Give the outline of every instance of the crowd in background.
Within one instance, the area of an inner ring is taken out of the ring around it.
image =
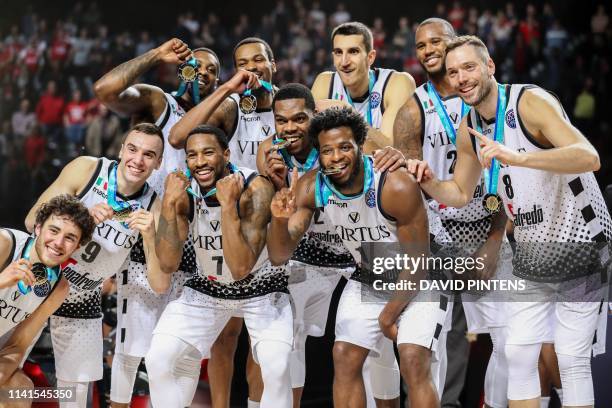
[[[345,3],[323,4],[318,1],[278,1],[273,8],[256,15],[240,14],[235,25],[224,24],[215,14],[195,15],[192,11],[179,14],[172,30],[132,32],[127,21],[123,31],[111,32],[96,3],[78,3],[61,20],[50,21],[32,11],[24,14],[20,21],[9,27],[0,27],[0,198],[0,214],[4,214],[2,225],[20,225],[23,213],[69,159],[81,154],[116,157],[127,120],[116,116],[95,100],[92,91],[93,82],[114,67],[155,47],[173,36],[179,37],[193,48],[207,46],[219,54],[222,65],[221,78],[226,81],[232,74],[232,51],[235,44],[244,37],[255,35],[267,40],[274,51],[278,71],[273,82],[279,86],[288,82],[300,82],[310,86],[318,72],[332,69],[330,31],[338,24],[352,20],[350,5]],[[610,71],[612,30],[606,8],[602,5],[594,8],[590,23],[590,31],[579,30],[571,22],[571,10],[556,10],[553,2],[537,5],[529,4],[519,9],[510,3],[499,9],[481,9],[463,6],[460,1],[436,4],[430,15],[448,19],[459,34],[476,34],[486,42],[497,65],[497,79],[502,82],[538,84],[556,93],[561,99],[568,114],[599,150],[603,167],[597,177],[601,185],[612,183],[612,169],[608,163],[612,154],[606,140],[612,136],[610,106],[607,96],[612,90]],[[362,21],[371,27],[378,56],[374,65],[410,72],[419,85],[425,76],[414,55],[415,29],[419,22],[407,16],[401,16],[391,23],[375,15],[370,21]],[[141,79],[170,91],[178,87],[175,67],[158,66]]]

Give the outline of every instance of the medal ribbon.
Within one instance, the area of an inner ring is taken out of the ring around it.
[[[506,86],[498,83],[498,95],[495,119],[495,125],[493,139],[496,142],[503,144],[504,142],[504,121],[507,102]],[[483,169],[483,175],[487,192],[487,193],[497,195],[498,180],[500,168],[500,162],[494,158],[492,160],[490,169]],[[476,125],[476,129],[479,133],[483,134],[480,115],[477,115]]]
[[[186,84],[182,79],[178,89],[175,93],[175,96],[178,97],[182,96],[187,90],[191,84],[191,96],[193,101],[196,106],[199,102],[199,78],[199,74],[197,72],[199,65],[198,61],[193,57],[180,66],[187,65],[191,65],[196,71],[196,75],[194,80]]]
[[[369,77],[368,96],[367,100],[368,104],[366,114],[366,119],[369,126],[372,127],[372,118],[371,97],[372,93],[376,79],[373,70],[369,70]],[[348,103],[352,106],[355,107],[349,92],[345,87],[345,91],[347,98]]]
[[[261,79],[258,79],[259,84],[264,88],[267,92],[272,93],[273,89],[273,87],[271,83]],[[244,91],[243,96],[250,96],[252,93],[252,89],[250,88],[246,88],[245,93]]]
[[[117,163],[113,163],[111,169],[109,177],[107,192],[107,203],[113,210],[117,212],[122,211],[131,207],[129,202],[125,201],[117,201],[117,170],[118,166]]]
[[[192,187],[188,186],[186,189],[187,193],[188,193],[197,199],[204,199],[212,196],[216,194],[217,190],[215,186],[207,192],[204,196],[194,191]],[[239,170],[234,164],[230,163],[227,164],[228,168],[230,169],[230,173],[235,173],[239,171]],[[189,179],[191,183],[192,177],[191,173],[189,169],[187,169],[185,173],[185,174]]]
[[[346,196],[337,190],[327,176],[323,172],[322,168],[319,169],[317,177],[322,180],[322,184],[318,179],[315,185],[315,194],[316,206],[320,208],[325,206],[329,197],[333,194],[337,196],[339,199],[346,200],[354,199],[360,197],[368,191],[372,187],[374,180],[374,172],[371,158],[362,154],[362,156],[364,167],[364,186],[362,192],[356,196]]]
[[[47,280],[51,283],[58,280],[58,273],[59,267],[51,268],[46,266]],[[27,286],[21,279],[17,284],[19,291],[24,295],[26,295],[33,290],[32,289],[31,286]],[[24,259],[29,260],[30,252],[35,240],[31,239],[24,250],[23,257]]]
[[[308,156],[304,165],[302,166],[296,159],[287,152],[286,148],[284,148],[279,150],[280,153],[285,163],[291,171],[295,167],[297,167],[298,171],[302,173],[308,171],[313,168],[319,157],[319,153],[317,149],[312,148]],[[272,144],[278,144],[284,142],[284,139],[273,139]]]
[[[456,129],[452,124],[447,111],[445,108],[440,96],[431,81],[428,81],[427,90],[429,97],[433,103],[436,111],[441,122],[449,138],[454,145],[456,145]],[[470,111],[470,106],[465,104],[462,100],[461,115],[461,119]]]

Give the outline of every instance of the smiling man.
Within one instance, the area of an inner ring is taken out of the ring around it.
[[[585,290],[578,297],[566,288],[579,288],[589,280],[600,282],[599,248],[612,237],[612,222],[593,173],[600,166],[598,153],[582,133],[570,123],[559,101],[547,91],[532,85],[499,84],[495,78],[495,66],[484,43],[475,36],[461,36],[447,44],[446,69],[452,89],[472,108],[459,127],[457,134],[457,162],[452,179],[440,181],[425,161],[411,160],[408,167],[416,176],[424,190],[437,200],[450,206],[461,207],[470,202],[484,169],[490,180],[485,186],[487,194],[483,203],[489,211],[504,211],[514,224],[514,238],[517,244],[513,260],[513,274],[528,281],[527,290],[518,294],[515,300],[507,303],[508,326],[505,352],[508,363],[508,396],[510,408],[539,408],[540,386],[538,372],[538,358],[542,344],[554,341],[563,389],[563,407],[587,407],[595,404],[589,357],[598,351],[592,340],[605,341],[605,329],[601,332],[598,323],[607,319],[600,306],[606,295],[596,288]],[[581,248],[588,252],[588,258],[576,256],[575,248]]]
[[[64,269],[64,274],[70,284],[70,292],[66,300],[50,319],[58,386],[76,387],[76,403],[60,403],[66,407],[86,407],[88,382],[102,379],[102,334],[100,292],[103,281],[119,272],[121,267],[140,235],[144,243],[144,249],[148,268],[152,270],[159,268],[154,246],[155,226],[152,209],[157,193],[145,182],[154,170],[160,166],[163,152],[163,137],[161,132],[154,124],[142,123],[131,128],[126,135],[120,153],[120,163],[104,158],[80,157],[67,164],[57,179],[45,190],[29,213],[25,221],[29,231],[34,229],[36,211],[46,202],[56,195],[65,193],[77,196],[89,210],[97,225],[91,242],[78,250],[68,262]]]
[[[367,271],[361,269],[361,244],[365,242],[399,242],[425,255],[429,249],[429,234],[427,214],[421,193],[415,180],[402,167],[393,172],[378,172],[374,170],[372,159],[361,152],[367,132],[367,124],[351,107],[328,109],[316,115],[311,123],[309,134],[319,152],[319,169],[312,170],[298,180],[296,171],[290,187],[277,192],[271,204],[272,214],[268,243],[271,258],[277,262],[289,258],[310,226],[316,210],[323,210],[358,265],[342,294],[336,318],[336,340],[334,346],[334,407],[362,407],[366,405],[365,385],[362,376],[363,364],[370,353],[375,356],[379,355],[385,342],[384,335],[398,341],[402,373],[410,389],[410,406],[433,407],[440,405],[430,367],[432,362],[437,359],[437,349],[445,346],[437,327],[443,325],[446,319],[448,300],[389,303],[382,301],[362,301],[362,292],[368,288]]]
[[[397,112],[413,93],[415,88],[414,80],[410,74],[383,68],[372,68],[376,58],[376,52],[373,48],[372,33],[368,27],[358,22],[347,22],[336,27],[331,34],[333,64],[337,72],[323,72],[318,75],[312,87],[314,97],[320,107],[350,105],[358,111],[366,121],[368,126],[368,135],[365,146],[367,151],[393,145],[393,125]]]
[[[34,232],[33,236],[20,231],[8,229],[0,229],[0,279],[0,299],[4,305],[3,309],[11,312],[0,314],[0,387],[13,388],[34,387],[31,382],[20,369],[30,349],[51,315],[61,305],[69,291],[69,285],[62,272],[60,265],[65,264],[80,246],[88,243],[94,231],[95,224],[86,207],[75,197],[68,195],[59,195],[41,206],[36,215]]]
[[[180,261],[183,244],[191,233],[200,272],[187,282],[180,298],[170,303],[160,318],[146,361],[149,374],[153,406],[181,408],[181,392],[175,372],[176,362],[187,355],[208,359],[214,343],[230,319],[237,316],[243,317],[250,336],[250,346],[253,357],[260,365],[263,382],[262,407],[291,407],[291,390],[289,374],[289,358],[293,342],[292,315],[287,286],[285,267],[273,267],[268,260],[265,244],[270,213],[270,203],[274,190],[270,182],[252,170],[231,164],[227,138],[221,129],[208,125],[202,125],[192,130],[186,140],[187,163],[192,179],[179,172],[169,175],[156,240],[157,251],[164,254],[161,265],[164,271],[174,271]]]

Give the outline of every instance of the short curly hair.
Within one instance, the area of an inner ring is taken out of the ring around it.
[[[79,199],[72,195],[68,194],[63,194],[55,197],[40,206],[36,214],[36,225],[42,226],[51,215],[60,216],[67,216],[81,231],[80,245],[85,244],[91,240],[96,225],[94,220],[85,206]]]
[[[316,149],[319,150],[319,142],[318,137],[321,132],[340,127],[350,127],[355,141],[358,146],[362,146],[367,135],[368,129],[364,120],[358,112],[351,107],[343,107],[341,108],[333,107],[316,114],[312,119],[309,130],[309,135]]]

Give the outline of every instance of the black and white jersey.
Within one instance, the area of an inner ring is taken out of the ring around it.
[[[138,239],[138,231],[131,230],[117,220],[111,219],[97,225],[91,241],[72,254],[63,271],[70,284],[70,291],[66,300],[54,314],[58,316],[76,318],[97,318],[101,316],[100,297],[101,286],[104,280],[119,272],[130,251]],[[100,203],[106,203],[109,177],[113,168],[117,166],[117,162],[101,157],[94,173],[84,190],[78,196],[81,201],[88,208]],[[156,197],[156,193],[146,183],[140,191],[129,197],[125,197],[117,192],[117,199],[128,202],[134,210],[141,208],[149,210]]]
[[[371,111],[371,126],[376,129],[380,129],[382,125],[382,120],[384,112],[384,94],[388,83],[392,75],[395,71],[391,69],[375,68],[373,70],[375,81],[371,93],[368,94],[364,100],[360,101],[352,99],[352,104],[357,111],[367,120],[368,112],[369,108]],[[328,95],[329,99],[341,100],[349,102],[351,99],[347,93],[346,89],[338,73],[333,72]]]
[[[271,108],[258,108],[253,113],[245,114],[238,107],[234,130],[228,134],[230,154],[230,160],[235,166],[251,169],[257,169],[256,160],[257,152],[259,144],[268,137],[275,133],[275,126],[274,115]],[[240,95],[233,94],[229,97],[239,106]]]
[[[45,286],[43,292],[35,289],[24,295],[19,290],[17,285],[10,287],[0,289],[0,346],[6,341],[16,326],[33,313],[51,294],[62,277],[60,267],[57,279]],[[35,238],[21,231],[10,229],[5,229],[11,237],[13,242],[8,263],[11,263],[24,257],[28,246],[34,244]]]
[[[427,162],[437,178],[444,181],[452,179],[457,158],[456,146],[446,131],[433,102],[429,95],[429,81],[416,88],[414,96],[421,112],[422,126],[422,142],[423,160]],[[449,207],[432,199],[428,200],[428,210],[438,213],[444,227],[448,232],[453,242],[464,245],[478,246],[486,240],[491,224],[491,217],[482,204],[484,196],[484,186],[482,180],[475,190],[474,198],[469,204],[461,208]],[[440,99],[456,132],[461,122],[465,104],[458,96],[450,96]]]
[[[514,257],[514,274],[531,280],[554,281],[580,277],[595,272],[593,268],[585,258],[591,256],[595,245],[569,245],[573,243],[607,242],[612,236],[612,222],[596,180],[592,172],[577,174],[558,174],[546,171],[522,167],[501,165],[498,178],[498,191],[507,215],[514,225],[514,237],[521,252]],[[521,119],[518,108],[519,101],[527,90],[537,90],[534,85],[506,85],[507,104],[504,119],[504,145],[512,150],[521,153],[538,152],[547,149],[538,143],[525,127]],[[488,123],[472,108],[467,122],[470,127],[480,126],[485,136],[492,138],[495,131],[495,119]],[[472,147],[479,154],[480,146],[472,136]]]
[[[190,207],[192,211],[190,218],[190,230],[198,266],[198,275],[192,277],[184,285],[213,297],[228,299],[243,299],[261,296],[275,292],[287,292],[287,279],[285,267],[273,267],[268,260],[267,248],[264,247],[249,275],[245,278],[238,281],[234,279],[225,260],[227,256],[242,256],[238,254],[227,254],[222,247],[221,207],[216,200],[196,199],[190,196]],[[257,175],[255,171],[245,168],[239,168],[245,181],[245,189]],[[192,180],[191,187],[195,193],[201,196],[199,186],[196,181]]]

